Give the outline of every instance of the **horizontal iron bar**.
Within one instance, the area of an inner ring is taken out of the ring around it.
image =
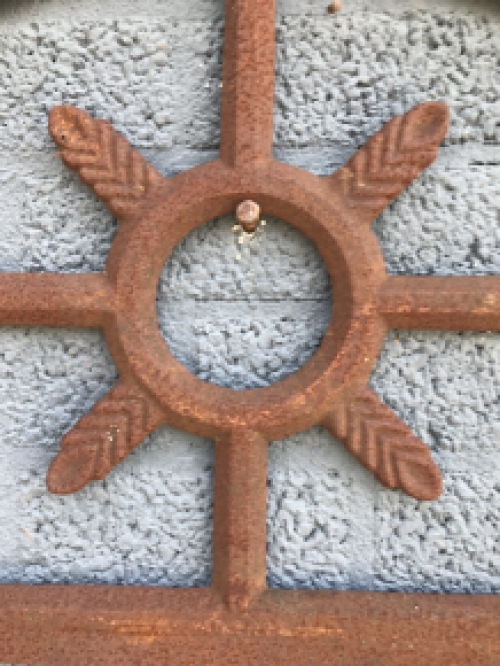
[[[500,331],[500,276],[430,277],[417,276],[413,277],[389,277],[382,289],[379,300],[379,311],[391,328],[452,330],[459,331]]]
[[[71,327],[100,327],[104,325],[106,317],[113,311],[113,291],[107,278],[101,274],[92,275],[39,273],[0,273],[0,325],[50,326]]]
[[[500,663],[500,597],[487,595],[448,595],[391,593],[266,590],[254,603],[251,610],[228,610],[209,589],[173,589],[66,586],[0,586],[0,660],[28,664],[49,663],[53,666],[79,666],[105,663],[109,666],[128,664],[154,665],[174,663],[178,666],[233,664],[311,665],[326,664],[382,666],[437,663],[441,666]]]

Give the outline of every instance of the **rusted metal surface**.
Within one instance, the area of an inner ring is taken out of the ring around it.
[[[397,593],[264,591],[247,610],[226,607],[210,590],[186,590],[49,586],[17,588],[0,587],[0,623],[1,655],[17,663],[53,666],[221,666],[332,666],[497,666],[500,662],[500,596],[407,594]]]
[[[342,8],[342,1],[340,0],[335,0],[329,4],[327,10],[329,14],[334,14],[339,12]]]
[[[256,117],[268,128],[269,114],[263,104],[246,128],[243,111],[252,105],[251,98],[229,117],[237,128],[222,129],[237,134],[229,162],[221,160],[195,169],[167,181],[145,163],[107,123],[90,119],[84,112],[61,106],[50,113],[50,132],[62,150],[62,159],[107,203],[123,224],[112,247],[105,274],[94,280],[97,293],[80,296],[82,325],[88,303],[102,303],[101,322],[122,380],[63,440],[62,451],[49,470],[48,483],[51,492],[71,493],[109,472],[153,429],[164,422],[210,438],[247,437],[250,431],[269,441],[324,423],[379,480],[390,488],[400,488],[419,499],[433,499],[441,493],[440,475],[426,447],[371,393],[368,399],[365,385],[375,363],[388,325],[393,325],[399,312],[405,321],[421,311],[419,279],[406,278],[400,303],[393,295],[398,279],[387,277],[380,251],[368,224],[434,159],[449,122],[446,106],[437,102],[421,105],[404,116],[393,119],[332,177],[321,179],[265,157],[260,146],[258,156],[239,162],[237,145],[252,146]],[[263,213],[288,220],[316,243],[330,274],[335,294],[335,314],[316,355],[303,369],[285,380],[266,389],[239,391],[211,386],[192,375],[173,357],[159,332],[156,317],[156,288],[162,267],[174,247],[191,231],[212,217],[240,210],[244,207],[262,209]],[[59,310],[62,298],[47,289],[44,315],[50,324],[68,323]],[[433,297],[432,282],[428,282],[426,312],[427,321],[442,307],[442,294]],[[488,321],[495,302],[481,299],[480,321]],[[79,293],[72,287],[72,310],[79,310]],[[236,49],[234,57],[247,63],[248,51]],[[54,305],[53,320],[48,315],[51,301]],[[67,277],[59,277],[61,291]],[[136,416],[139,403],[143,406],[140,416]],[[234,77],[232,62],[228,77]],[[89,324],[95,325],[96,312]]]
[[[423,500],[433,500],[442,493],[442,479],[439,469],[433,462],[428,449],[392,411],[378,399],[376,395],[367,387],[363,387],[359,391],[351,393],[348,398],[334,408],[322,422],[332,435],[344,443],[346,447],[359,462],[375,474],[376,478],[388,488],[400,488],[408,494]]]
[[[258,225],[260,218],[260,206],[255,202],[247,200],[239,204],[236,210],[236,217],[243,230],[250,233],[255,231]]]
[[[255,598],[266,588],[266,532],[267,442],[260,434],[249,431],[234,431],[217,439],[215,464],[217,469],[215,481],[214,504],[214,545],[213,585],[229,609],[247,609]]]
[[[102,275],[0,274],[0,324],[102,327],[120,375],[117,385],[63,438],[61,450],[48,471],[48,487],[53,493],[71,493],[104,476],[158,426],[166,423],[216,440],[213,585],[208,590],[4,586],[0,588],[0,660],[52,664],[319,664],[500,664],[500,598],[389,594],[286,592],[266,589],[266,484],[267,442],[322,423],[386,487],[398,488],[419,499],[431,500],[441,494],[442,478],[426,447],[366,386],[388,327],[500,330],[500,277],[477,278],[389,277],[370,223],[435,157],[448,125],[448,111],[442,103],[427,103],[391,121],[332,176],[322,179],[272,159],[275,6],[273,0],[227,0],[220,159],[166,180],[108,124],[72,107],[59,107],[50,112],[50,131],[65,161],[122,222]],[[171,251],[189,232],[213,217],[234,212],[242,201],[253,201],[263,213],[286,220],[315,242],[330,275],[335,297],[335,312],[318,352],[300,371],[275,385],[263,389],[236,391],[207,384],[191,374],[173,357],[158,330],[155,295],[160,272]]]

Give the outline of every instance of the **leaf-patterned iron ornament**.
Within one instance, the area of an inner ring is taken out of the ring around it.
[[[70,106],[54,107],[49,116],[49,129],[63,160],[122,223],[102,275],[2,275],[1,323],[102,326],[120,376],[118,383],[63,439],[61,451],[48,469],[48,489],[57,494],[74,493],[93,480],[102,479],[156,428],[164,422],[223,442],[236,435],[243,441],[257,435],[268,442],[321,423],[383,484],[426,501],[438,497],[442,489],[441,475],[427,448],[366,386],[388,326],[401,325],[415,327],[431,324],[443,328],[469,328],[471,309],[481,309],[481,329],[489,296],[478,279],[406,278],[389,277],[369,224],[435,158],[450,121],[446,105],[435,102],[424,104],[389,122],[336,173],[324,179],[275,161],[271,156],[274,76],[274,20],[264,1],[256,9],[241,0],[228,6],[222,110],[220,159],[169,179],[164,178],[106,121],[91,118],[86,112]],[[162,266],[177,243],[192,230],[214,216],[234,212],[240,202],[253,199],[265,214],[282,217],[314,241],[328,268],[335,296],[335,313],[318,352],[304,368],[282,382],[264,389],[239,391],[212,386],[193,376],[174,359],[159,333],[155,309],[156,286]],[[464,319],[453,303],[464,287],[473,300]],[[257,33],[265,36],[266,44],[256,46]],[[248,24],[237,22],[247,12]]]
[[[325,347],[336,347],[316,370],[313,382],[297,381],[300,375],[271,389],[275,395],[290,396],[288,385],[297,385],[299,395],[306,395],[328,369],[331,373],[349,350],[350,362],[336,382],[322,389],[321,401],[298,408],[297,425],[279,424],[279,436],[322,422],[387,487],[401,489],[419,499],[433,499],[441,493],[441,476],[425,445],[410,432],[406,426],[365,387],[359,385],[373,367],[384,328],[371,293],[374,281],[381,275],[378,256],[371,257],[369,247],[361,265],[361,252],[352,258],[346,272],[369,273],[359,286],[359,295],[374,324],[358,335],[354,330],[364,319],[336,313],[332,330],[327,333]],[[56,107],[51,112],[49,122],[50,133],[60,149],[64,164],[77,172],[79,176],[126,226],[114,245],[121,248],[134,237],[135,261],[139,262],[151,238],[150,231],[142,237],[142,219],[154,218],[155,244],[163,245],[162,232],[171,242],[173,218],[178,230],[192,213],[183,209],[186,204],[176,206],[176,179],[166,180],[105,121],[92,119],[86,112],[70,107]],[[335,228],[338,212],[332,210],[330,222],[321,229],[335,238],[336,233],[349,235],[349,224],[356,227],[354,235],[363,235],[362,223],[369,222],[435,159],[438,146],[446,131],[448,120],[447,107],[438,103],[425,104],[390,121],[336,174],[315,184],[325,199],[347,212],[348,221],[345,231]],[[92,480],[102,479],[153,430],[163,423],[185,424],[169,417],[170,397],[162,401],[153,390],[145,388],[126,359],[119,384],[62,439],[62,451],[51,466],[48,477],[49,490],[56,493],[75,492]],[[239,191],[226,195],[229,210],[234,210],[235,202],[250,195],[262,204],[265,212],[277,212],[272,203],[265,205],[270,192],[261,185],[262,174],[276,168],[272,160],[259,156],[236,167],[220,162],[201,168],[206,182],[227,180],[226,170],[233,178],[241,173],[247,181]],[[110,260],[103,281],[107,283],[110,304],[115,302],[114,338],[121,328],[141,326],[141,302],[135,310],[137,321],[128,318],[127,307],[119,307],[120,296],[116,291],[120,257]],[[196,411],[196,396],[221,392],[219,405],[226,404],[226,394],[243,405],[256,393],[216,389],[191,378],[194,394],[185,404],[189,411]],[[222,429],[247,429],[255,419],[257,406],[247,405],[245,417],[238,423],[221,423]],[[341,336],[335,329],[335,320],[342,316],[346,319],[336,329],[350,326],[354,340],[354,351],[345,344],[336,349]],[[167,384],[174,368],[174,383],[181,371],[169,356],[162,368],[158,367]],[[187,186],[181,183],[181,196],[190,208],[200,195],[186,196],[182,189],[192,192],[194,169]],[[351,310],[355,302],[345,286],[342,299],[352,301],[345,306]],[[209,435],[200,424],[188,424],[188,428]],[[306,233],[312,234],[307,222],[298,226]],[[125,291],[136,289],[136,282],[126,283]],[[254,428],[265,434],[269,422]],[[289,175],[295,181],[303,175],[298,170]],[[293,223],[300,210],[285,217]],[[337,279],[332,275],[338,309]],[[142,270],[150,274],[150,264],[146,261]],[[160,251],[161,266],[168,254]],[[195,221],[202,224],[210,212]],[[158,276],[155,272],[151,285],[155,286]],[[152,314],[145,305],[145,319]],[[222,188],[214,184],[214,194]],[[210,203],[201,201],[202,210]]]

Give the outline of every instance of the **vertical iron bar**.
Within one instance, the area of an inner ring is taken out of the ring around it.
[[[225,11],[224,61],[221,118],[221,140],[220,155],[222,160],[232,166],[244,165],[255,160],[268,158],[272,156],[275,64],[275,24],[276,0],[226,0]]]
[[[216,441],[214,509],[214,549],[213,586],[230,608],[247,608],[258,593],[266,587],[266,516],[267,494],[267,442],[256,432],[237,430]]]

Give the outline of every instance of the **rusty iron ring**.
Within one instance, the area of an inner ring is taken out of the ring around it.
[[[234,428],[255,430],[269,440],[285,436],[319,423],[331,412],[339,395],[366,382],[381,348],[386,327],[377,312],[377,297],[385,278],[384,261],[372,232],[349,218],[349,210],[343,210],[325,182],[300,170],[272,161],[260,163],[253,169],[234,169],[218,161],[175,177],[162,200],[133,225],[123,226],[110,253],[108,273],[116,287],[116,318],[107,336],[112,351],[119,346],[115,359],[122,376],[130,374],[155,397],[166,412],[169,423],[207,437],[219,437]],[[209,219],[234,212],[239,202],[247,198],[257,201],[265,214],[285,219],[313,241],[322,255],[333,285],[335,305],[334,313],[319,350],[303,368],[286,379],[266,388],[237,390],[210,385],[196,377],[173,357],[159,331],[156,315],[156,292],[161,270],[173,249],[186,235]]]

